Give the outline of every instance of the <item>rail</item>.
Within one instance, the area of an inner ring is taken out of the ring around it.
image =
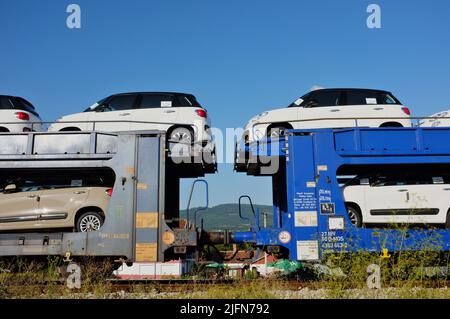
[[[301,119],[291,120],[272,122],[274,121],[258,121],[252,124],[251,129],[254,136],[255,132],[255,128],[256,126],[276,124],[279,123],[304,123],[322,121],[354,121],[354,126],[348,125],[342,126],[346,128],[355,127],[368,127],[366,126],[360,126],[359,123],[365,120],[384,120],[393,121],[391,120],[411,121],[411,127],[421,127],[426,123],[419,120],[440,120],[445,119],[449,120],[449,127],[450,125],[450,116],[426,116],[424,117],[350,117],[328,118],[323,118]],[[317,128],[329,128],[329,126],[325,127],[314,127]],[[310,129],[315,128],[313,127],[309,127]]]

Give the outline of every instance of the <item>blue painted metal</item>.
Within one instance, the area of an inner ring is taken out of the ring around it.
[[[234,243],[254,243],[256,238],[255,232],[254,231],[251,231],[247,232],[234,232],[232,235],[233,239],[232,237]]]
[[[282,173],[273,174],[273,180],[278,186],[274,193],[274,224],[272,228],[255,229],[255,242],[257,246],[279,245],[288,249],[291,260],[312,260],[319,259],[327,252],[351,252],[364,251],[381,252],[384,248],[390,251],[417,250],[430,246],[446,251],[450,250],[450,230],[406,230],[357,228],[350,223],[336,175],[339,168],[344,165],[433,164],[450,164],[450,128],[369,128],[298,130],[289,131],[285,139],[272,142],[268,140],[250,145],[247,149],[250,154],[250,163],[257,158],[271,159],[279,161]],[[344,230],[329,229],[329,221],[333,218],[339,218],[344,221]],[[305,226],[301,219],[312,215],[317,217],[317,223],[309,221]],[[276,193],[287,193],[287,203],[282,203]],[[253,175],[261,175],[261,170],[255,170]],[[326,211],[333,206],[335,211]],[[264,166],[258,163],[253,166]]]

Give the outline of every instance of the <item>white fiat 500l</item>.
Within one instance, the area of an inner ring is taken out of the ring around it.
[[[450,207],[450,177],[437,173],[426,174],[414,172],[410,174],[379,174],[375,176],[358,176],[352,179],[341,188],[349,217],[354,226],[360,227],[365,224],[399,224],[403,223],[436,224],[445,225],[446,229],[450,227],[449,211]]]
[[[423,119],[419,121],[418,126],[423,127],[449,127],[450,125],[450,110],[446,110],[432,115],[429,118]]]
[[[4,95],[0,95],[0,132],[19,132],[42,131],[42,121],[32,104],[23,98],[14,96]]]
[[[251,119],[244,128],[244,140],[247,144],[267,137],[276,137],[284,134],[285,129],[343,128],[350,127],[411,127],[410,110],[401,104],[390,92],[370,89],[319,89],[310,92],[298,99],[286,108],[272,110],[261,113]]]
[[[81,113],[64,116],[55,123],[50,126],[49,131],[82,131],[89,130],[114,132],[144,130],[161,130],[167,132],[170,141],[174,142],[207,144],[211,140],[210,129],[210,121],[207,115],[207,111],[201,106],[193,95],[181,93],[157,92],[139,92],[112,95],[96,103]]]

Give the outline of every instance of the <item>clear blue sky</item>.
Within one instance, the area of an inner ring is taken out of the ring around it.
[[[45,120],[53,120],[65,114],[79,112],[97,100],[117,92],[148,90],[167,90],[193,92],[207,108],[215,126],[221,128],[242,126],[252,116],[264,110],[286,105],[315,85],[330,87],[370,87],[390,90],[417,115],[429,115],[443,109],[450,109],[450,0],[420,1],[362,1],[356,0],[334,1],[192,0],[110,1],[93,0],[49,1],[0,0],[0,93],[24,96],[34,103]],[[209,176],[212,204],[235,202],[240,194],[251,194],[258,203],[271,203],[270,180],[233,173],[231,165],[220,165],[218,175]],[[66,6],[71,3],[80,4],[82,11],[82,29],[72,31],[66,27]],[[366,8],[371,3],[380,4],[382,11],[382,29],[372,31],[366,27]]]

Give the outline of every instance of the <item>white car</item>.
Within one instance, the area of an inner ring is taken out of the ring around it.
[[[418,126],[423,127],[449,127],[450,125],[450,110],[446,110],[432,115],[429,118],[423,119],[419,122]]]
[[[386,174],[380,173],[374,176],[361,175],[350,180],[341,188],[350,221],[357,227],[368,224],[438,224],[450,229],[450,177],[439,173],[421,173],[411,169],[411,173],[390,173]]]
[[[410,112],[408,108],[404,106],[390,92],[370,89],[319,89],[310,92],[298,99],[286,108],[272,110],[264,112],[252,118],[244,128],[244,143],[248,144],[269,137],[277,137],[284,134],[285,129],[343,128],[350,127],[411,127]]]
[[[1,121],[0,126],[0,132],[19,132],[42,131],[42,121],[32,104],[23,98],[14,96],[4,95],[0,95],[0,117]]]
[[[207,115],[207,111],[198,103],[196,97],[190,94],[162,92],[139,92],[112,95],[96,103],[81,113],[64,116],[49,127],[49,131],[101,131],[112,132],[146,130],[161,130],[167,132],[170,141],[174,142],[207,144],[211,141],[210,128],[210,121]]]

